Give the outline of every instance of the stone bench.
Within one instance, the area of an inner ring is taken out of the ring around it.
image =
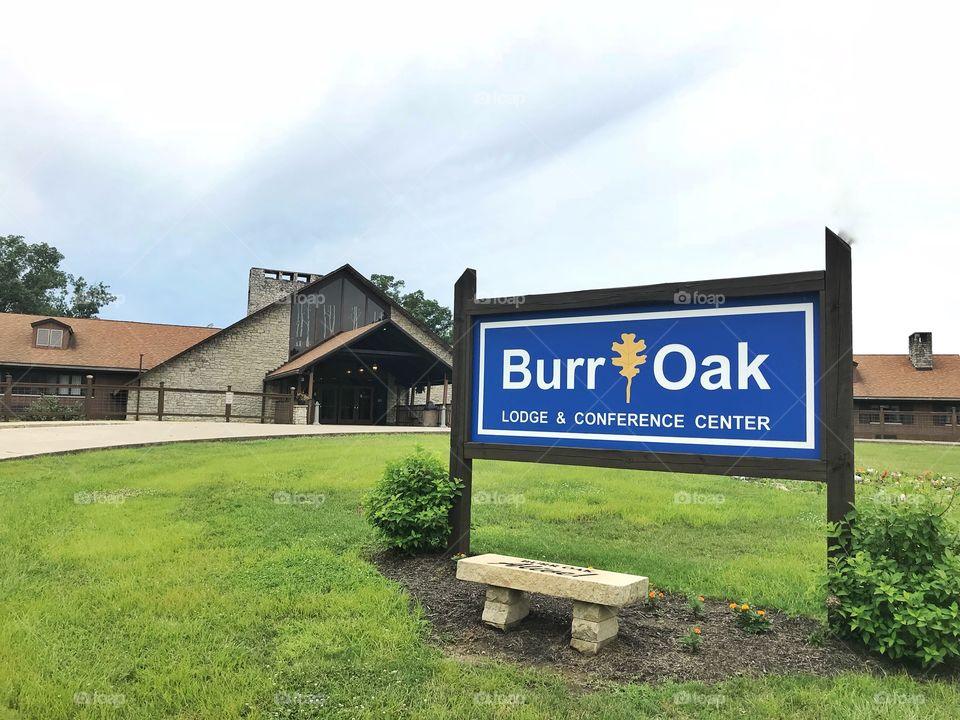
[[[573,613],[571,646],[585,654],[595,654],[615,638],[619,628],[617,615],[620,608],[640,600],[647,594],[648,578],[644,577],[493,554],[486,554],[458,560],[456,575],[458,579],[487,585],[482,621],[505,632],[518,624],[529,614],[529,592],[573,599]]]

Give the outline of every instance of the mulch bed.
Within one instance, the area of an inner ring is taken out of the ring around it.
[[[773,629],[762,635],[750,635],[736,628],[727,601],[707,598],[702,618],[696,618],[687,606],[687,597],[668,593],[654,608],[643,603],[623,608],[619,613],[620,625],[618,639],[595,657],[586,657],[570,647],[572,601],[533,594],[529,616],[518,627],[506,634],[481,622],[485,591],[482,585],[456,580],[454,561],[441,557],[409,557],[385,553],[372,558],[384,576],[404,586],[432,624],[432,640],[448,654],[464,659],[492,659],[557,670],[578,684],[589,687],[607,682],[724,681],[736,676],[757,676],[801,673],[827,677],[850,671],[886,674],[906,671],[923,678],[931,675],[871,656],[833,637],[811,642],[812,635],[823,635],[820,623],[812,619],[791,617],[767,608]],[[694,626],[702,627],[702,646],[695,655],[680,649],[674,641]],[[940,670],[935,675],[956,677],[955,670]]]

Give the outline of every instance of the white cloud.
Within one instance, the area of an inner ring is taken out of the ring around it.
[[[365,271],[390,272],[445,299],[463,266],[478,267],[482,293],[514,293],[807,269],[821,266],[823,224],[849,231],[859,239],[855,249],[856,350],[901,351],[911,330],[934,330],[938,349],[960,352],[960,336],[951,314],[960,215],[955,169],[960,163],[960,107],[956,98],[956,12],[948,6],[807,3],[785,10],[759,3],[450,4],[303,4],[171,3],[147,9],[127,3],[21,4],[6,7],[0,49],[0,228],[59,245],[75,269],[111,283],[127,297],[123,316],[162,320],[227,323],[241,313],[246,265],[267,264],[323,271],[349,260]],[[155,303],[168,274],[184,280],[181,299]]]

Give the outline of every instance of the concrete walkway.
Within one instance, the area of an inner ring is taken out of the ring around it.
[[[0,423],[0,460],[104,448],[210,440],[237,440],[263,438],[326,435],[401,433],[449,433],[447,428],[345,425],[285,425],[213,422],[159,422],[153,421],[131,422],[121,421],[113,422],[80,421],[67,423]]]

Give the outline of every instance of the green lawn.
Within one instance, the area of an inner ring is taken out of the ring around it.
[[[310,717],[523,718],[959,718],[960,694],[954,684],[852,675],[829,681],[800,676],[732,681],[717,686],[628,684],[584,693],[551,672],[447,659],[425,642],[425,622],[408,608],[406,596],[363,559],[375,540],[357,507],[387,461],[407,453],[417,441],[444,455],[445,437],[383,436],[172,445],[0,463],[0,718],[235,718]],[[743,599],[801,614],[821,615],[825,496],[817,484],[746,482],[731,479],[489,462],[475,464],[474,551],[495,551],[646,574],[656,587]],[[859,444],[857,466],[960,475],[960,449],[948,447]]]

